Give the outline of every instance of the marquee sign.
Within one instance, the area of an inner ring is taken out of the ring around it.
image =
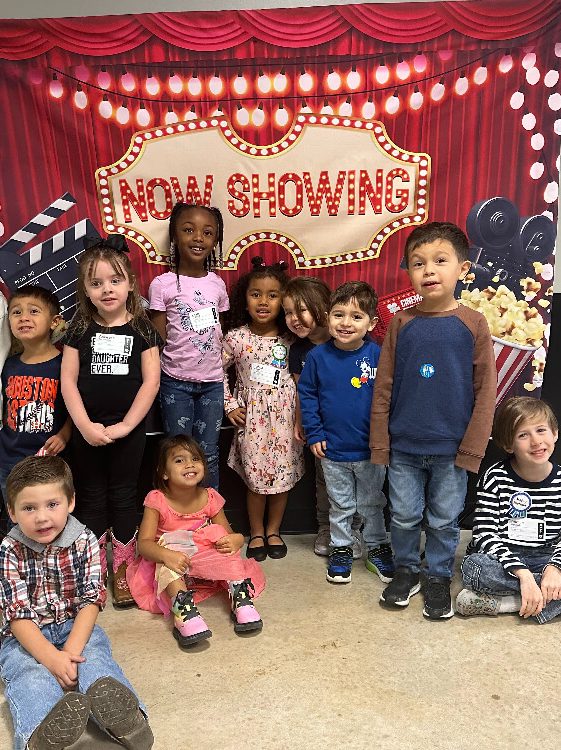
[[[300,113],[286,137],[274,144],[257,146],[239,138],[226,116],[174,124],[134,133],[128,152],[118,161],[95,171],[104,230],[123,233],[143,249],[149,262],[164,263],[169,253],[168,220],[173,206],[178,200],[219,206],[225,218],[224,269],[236,269],[240,255],[251,245],[265,240],[282,246],[293,256],[297,268],[321,267],[377,258],[386,240],[395,232],[427,221],[430,170],[430,156],[405,150],[390,141],[383,124],[377,121]]]

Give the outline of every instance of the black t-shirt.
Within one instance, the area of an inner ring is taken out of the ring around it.
[[[139,320],[135,329],[130,323],[108,328],[92,322],[83,334],[78,333],[76,326],[72,324],[64,339],[64,344],[78,350],[80,362],[78,380],[78,388],[89,418],[93,422],[99,422],[106,426],[120,422],[130,408],[142,383],[141,356],[143,351],[160,345],[160,337],[149,321]]]
[[[23,458],[37,453],[44,445],[48,438],[60,431],[68,417],[60,389],[60,375],[62,355],[58,355],[45,362],[30,364],[22,362],[19,355],[8,358],[2,371],[2,388],[4,403],[3,426],[0,432],[0,464],[5,468],[11,468]]]
[[[302,339],[298,339],[293,343],[291,344],[289,352],[289,373],[300,375],[302,371],[307,355],[315,346],[307,337]]]

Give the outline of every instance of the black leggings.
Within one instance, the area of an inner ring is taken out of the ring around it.
[[[123,543],[127,543],[135,535],[137,520],[137,485],[146,439],[143,421],[127,436],[108,445],[95,447],[88,444],[75,427],[72,437],[73,472],[76,485],[76,501],[75,516],[100,538],[108,528],[112,528],[114,536]]]

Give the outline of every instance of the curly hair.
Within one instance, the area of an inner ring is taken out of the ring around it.
[[[251,319],[247,310],[247,303],[246,296],[250,283],[256,279],[271,278],[276,279],[279,283],[282,294],[285,290],[289,280],[286,262],[282,260],[270,265],[266,265],[261,257],[257,256],[251,259],[253,269],[239,278],[230,295],[230,310],[227,316],[224,330],[227,331],[249,323]],[[288,329],[286,325],[284,311],[281,307],[277,321],[278,330],[281,335],[287,333]]]
[[[196,209],[200,209],[208,211],[214,218],[217,228],[217,239],[216,244],[219,249],[218,258],[216,257],[215,246],[211,251],[210,255],[205,258],[204,267],[205,271],[211,271],[216,268],[221,268],[223,264],[223,252],[224,224],[222,214],[218,208],[199,204],[189,204],[178,201],[173,208],[170,216],[169,225],[170,254],[169,259],[170,269],[176,273],[177,279],[179,285],[179,263],[180,259],[176,241],[177,227],[180,215],[185,211]]]

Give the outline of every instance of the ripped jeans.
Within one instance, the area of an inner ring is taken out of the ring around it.
[[[222,381],[212,382],[197,382],[178,380],[162,372],[160,387],[160,403],[164,428],[167,435],[187,434],[195,439],[202,448],[208,463],[208,476],[204,484],[218,490],[219,476],[219,439],[224,409],[224,389]]]

